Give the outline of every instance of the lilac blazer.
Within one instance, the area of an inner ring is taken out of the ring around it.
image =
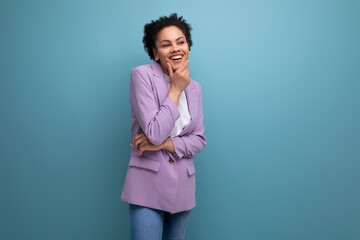
[[[136,150],[133,147],[130,154],[130,159],[124,186],[121,195],[121,199],[126,202],[174,213],[192,209],[195,205],[195,178],[194,155],[200,152],[206,144],[206,139],[204,135],[203,119],[202,98],[200,85],[192,79],[189,84],[185,89],[191,121],[182,131],[179,136],[171,138],[175,149],[174,154],[165,150],[144,152],[142,156],[138,155]],[[168,89],[161,66],[156,62],[136,67],[131,71],[130,94],[130,98],[132,113],[132,134],[143,132],[153,144],[161,144],[165,139],[169,137],[174,125],[180,114],[175,103],[167,97],[168,93]]]

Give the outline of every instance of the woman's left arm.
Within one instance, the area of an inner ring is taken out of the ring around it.
[[[199,91],[198,114],[195,120],[196,122],[193,131],[186,135],[174,137],[169,138],[173,144],[174,151],[172,151],[175,158],[180,159],[184,157],[189,158],[202,151],[202,150],[206,144],[206,138],[204,134],[203,115],[202,99],[202,95],[200,85],[198,89]]]

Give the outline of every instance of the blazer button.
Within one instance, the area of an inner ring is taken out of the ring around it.
[[[174,160],[170,158],[169,161],[170,164],[174,164],[176,162]]]

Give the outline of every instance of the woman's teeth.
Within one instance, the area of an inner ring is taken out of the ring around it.
[[[178,60],[182,59],[182,56],[181,55],[177,55],[172,57],[171,56],[171,60]]]

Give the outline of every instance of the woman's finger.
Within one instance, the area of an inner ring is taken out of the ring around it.
[[[140,134],[135,134],[135,135],[132,139],[131,143],[134,144],[134,143],[140,136]]]
[[[169,75],[170,79],[172,77],[174,72],[170,63],[168,61],[167,64]]]
[[[144,139],[142,136],[138,138],[134,141],[134,144],[133,144],[136,149],[138,149],[140,144],[144,141]]]

